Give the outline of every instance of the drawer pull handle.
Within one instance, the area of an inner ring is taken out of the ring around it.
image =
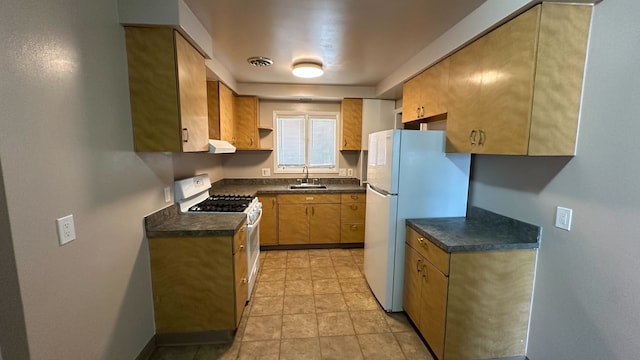
[[[355,211],[356,210],[358,209],[358,206],[353,204],[350,206],[351,209]]]
[[[245,247],[245,246],[241,244],[239,248],[240,248],[240,250],[244,249]]]
[[[356,195],[352,194],[351,196],[350,194],[351,199],[356,200],[358,199],[358,195]]]
[[[351,229],[352,231],[356,231],[358,230],[358,226],[356,225],[351,225]]]
[[[425,281],[428,281],[428,276],[427,267],[428,266],[424,265],[422,267],[423,272],[422,270],[423,275],[422,276],[424,277]]]
[[[423,261],[420,259],[418,259],[417,264],[417,272],[421,272],[422,270],[421,265],[420,267],[420,263]]]

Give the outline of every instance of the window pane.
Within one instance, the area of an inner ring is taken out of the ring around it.
[[[302,116],[278,116],[277,120],[278,162],[278,167],[295,166],[301,167],[305,165],[305,118]]]
[[[309,167],[335,167],[336,155],[336,118],[324,118],[310,117],[309,144]]]

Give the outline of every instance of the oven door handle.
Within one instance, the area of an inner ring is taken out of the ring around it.
[[[254,227],[258,226],[260,222],[263,212],[262,208],[261,210],[260,208],[260,213],[258,217],[252,225],[247,225],[247,229],[248,231],[252,231]]]

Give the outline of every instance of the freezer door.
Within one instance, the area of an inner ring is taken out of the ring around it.
[[[367,185],[367,192],[365,236],[364,257],[364,273],[367,281],[378,301],[386,311],[392,311],[395,250],[396,234],[397,196],[379,192]]]
[[[397,194],[398,190],[399,157],[400,145],[401,131],[397,130],[388,130],[369,134],[369,147],[367,177],[367,182],[371,184],[376,188],[391,194]]]

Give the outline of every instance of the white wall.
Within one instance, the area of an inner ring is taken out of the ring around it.
[[[640,192],[638,187],[640,143],[638,136],[640,132],[640,65],[640,23],[636,20],[640,11],[640,2],[633,0],[608,0],[595,5],[585,83],[577,156],[573,158],[542,158],[474,156],[470,203],[500,213],[540,225],[543,229],[535,287],[528,355],[531,360],[618,359],[637,359],[640,353],[640,260]],[[551,226],[557,205],[573,208],[573,224],[570,233]]]
[[[143,232],[143,217],[164,206],[162,187],[173,182],[172,157],[168,154],[135,154],[133,149],[123,28],[118,23],[116,0],[57,0],[45,1],[25,0],[21,1],[3,1],[0,13],[0,43],[3,49],[0,58],[0,160],[6,197],[6,207],[9,226],[2,225],[2,249],[13,247],[19,293],[3,293],[2,296],[22,297],[23,318],[16,322],[2,323],[3,331],[26,329],[28,349],[16,348],[10,339],[1,334],[3,357],[10,359],[133,359],[154,333],[153,314],[147,245]],[[77,239],[62,247],[58,246],[55,219],[68,214],[74,214]]]

